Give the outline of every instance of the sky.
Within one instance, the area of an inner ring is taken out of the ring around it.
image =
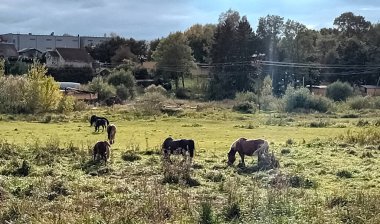
[[[68,34],[86,36],[102,36],[114,33],[127,38],[131,37],[140,40],[152,40],[156,38],[166,37],[171,32],[184,31],[192,25],[197,24],[217,23],[220,14],[230,9],[238,11],[242,17],[246,15],[254,30],[257,28],[258,19],[269,14],[282,16],[285,20],[290,19],[303,23],[309,28],[318,29],[325,27],[333,27],[333,19],[345,12],[351,11],[356,15],[364,16],[366,20],[376,23],[380,23],[380,0],[0,0],[0,34],[13,33],[49,34],[53,32],[57,35]]]

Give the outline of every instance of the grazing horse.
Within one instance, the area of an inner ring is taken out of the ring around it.
[[[245,166],[244,160],[244,156],[251,156],[256,155],[260,158],[261,155],[269,153],[268,152],[269,146],[268,142],[262,139],[259,139],[249,140],[245,138],[239,138],[232,144],[230,150],[227,155],[228,155],[228,165],[232,165],[235,161],[236,159],[235,155],[237,151],[238,152],[241,158],[243,166],[244,164]]]
[[[95,162],[97,155],[100,155],[101,159],[104,159],[105,163],[107,163],[107,159],[109,159],[110,153],[110,149],[111,145],[106,141],[98,141],[95,145],[93,149],[93,159]]]
[[[177,153],[181,153],[184,157],[186,154],[186,152],[189,152],[190,158],[190,162],[191,162],[194,155],[195,145],[194,141],[190,139],[185,139],[173,140],[173,138],[169,137],[163,142],[162,147],[163,153],[165,158],[169,158],[170,156],[170,154]]]
[[[116,127],[114,124],[110,124],[107,128],[108,139],[111,145],[112,144],[113,144],[115,140],[116,128]]]
[[[92,115],[90,119],[90,126],[92,126],[97,120],[102,119],[106,120],[107,125],[108,127],[109,123],[108,119],[107,119],[104,117],[99,117],[95,115]]]
[[[102,132],[103,132],[105,127],[107,127],[107,120],[103,119],[99,119],[95,121],[95,132],[99,132],[100,125],[101,127],[102,125]]]

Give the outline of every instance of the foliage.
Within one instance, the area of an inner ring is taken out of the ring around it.
[[[353,94],[353,88],[346,82],[344,83],[340,81],[337,81],[327,86],[326,92],[326,96],[331,99],[335,101],[344,101],[350,96]]]
[[[76,103],[76,101],[75,97],[71,96],[63,96],[60,101],[58,106],[58,110],[60,113],[64,113],[65,114],[74,111],[74,107]]]
[[[22,76],[13,76],[11,75],[7,76],[0,76],[0,113],[23,113],[27,112],[27,103],[26,99],[27,87],[27,81],[26,77]]]
[[[79,68],[75,67],[67,66],[66,67],[60,68],[48,68],[48,74],[52,76],[56,81],[63,82],[77,82],[83,84],[87,83],[93,79],[94,77],[94,73],[92,69],[88,67]]]
[[[356,96],[347,99],[347,104],[350,108],[355,110],[366,109],[380,109],[380,97],[376,97],[366,96],[364,97],[360,96]]]
[[[58,104],[62,98],[62,94],[60,92],[58,83],[54,81],[53,77],[47,75],[47,70],[45,66],[35,62],[30,68],[26,76],[27,80],[26,100],[27,104],[27,108],[31,113],[40,112],[44,112],[51,111],[57,109]]]
[[[185,31],[184,35],[185,35],[189,42],[189,45],[192,49],[195,60],[200,63],[205,63],[210,61],[210,51],[213,41],[213,37],[215,30],[215,25],[211,24],[202,25],[200,24],[195,24]]]
[[[91,91],[97,92],[98,94],[98,99],[102,101],[107,99],[113,96],[115,96],[116,92],[116,90],[114,86],[108,84],[102,77],[98,76],[94,78],[93,78],[91,82],[88,83],[88,89]]]
[[[5,74],[5,60],[1,58],[0,59],[0,77],[4,76]]]
[[[191,48],[188,46],[188,42],[184,34],[180,32],[170,34],[167,38],[162,39],[153,53],[152,57],[157,63],[156,67],[163,72],[166,76],[175,81],[176,86],[178,89],[178,83],[180,76],[182,79],[183,84],[184,82],[184,75],[189,73],[191,68],[195,66]]]
[[[326,112],[330,109],[331,105],[331,103],[327,98],[319,96],[311,95],[308,89],[304,88],[298,89],[294,89],[288,88],[283,98],[285,105],[285,111],[290,112],[296,111],[302,109],[300,110],[304,110],[308,111],[313,110],[321,112]]]
[[[175,90],[175,96],[180,99],[190,99],[191,97],[191,93],[189,89],[183,88],[179,88]]]
[[[17,61],[13,63],[10,63],[9,70],[8,74],[17,75],[23,75],[27,73],[28,71],[28,64],[25,62],[19,61]]]
[[[130,99],[128,98],[132,99],[134,98],[136,93],[135,92],[136,81],[134,77],[130,71],[120,70],[114,70],[108,78],[108,83],[116,87],[116,94],[123,100]]]
[[[167,100],[166,96],[159,92],[146,92],[141,98],[139,103],[135,107],[145,115],[156,115],[161,114],[161,109],[163,105],[163,103]]]
[[[162,94],[162,95],[166,95],[167,93],[166,89],[164,88],[160,85],[155,85],[153,84],[144,89],[144,92],[147,93],[152,93],[156,92]]]

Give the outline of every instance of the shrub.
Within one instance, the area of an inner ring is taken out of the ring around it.
[[[341,170],[337,172],[336,175],[341,178],[352,178],[352,173],[349,171],[345,170]]]
[[[180,99],[189,99],[191,98],[191,94],[189,90],[184,88],[177,88],[175,92],[175,96]]]
[[[313,110],[321,112],[325,112],[331,107],[331,103],[327,98],[319,96],[311,95],[308,89],[304,88],[301,88],[296,90],[292,88],[288,88],[283,98],[284,103],[285,105],[285,109],[287,112],[291,112],[296,111],[300,109],[303,109],[309,111],[309,110]]]
[[[53,77],[47,75],[47,68],[43,65],[35,62],[30,68],[27,74],[27,89],[26,93],[27,109],[31,112],[44,112],[51,111],[56,109],[63,95],[60,92],[58,83],[54,81]]]
[[[129,98],[133,98],[135,95],[134,91],[130,91],[130,89],[129,89],[123,85],[120,85],[116,87],[116,95],[122,100],[127,100]]]
[[[245,92],[239,92],[235,94],[235,101],[240,102],[257,102],[257,98],[256,94],[255,94],[252,92],[247,91]]]
[[[369,108],[370,106],[370,97],[368,96],[364,97],[358,96],[350,98],[347,101],[347,103],[351,109],[357,110],[362,109]]]
[[[65,114],[73,111],[76,99],[72,96],[64,96],[61,100],[58,106],[58,111],[61,113],[65,113]]]
[[[201,203],[201,204],[199,224],[211,224],[216,223],[213,212],[211,203],[208,201],[204,202]]]
[[[11,76],[0,76],[0,113],[25,113],[27,110],[26,94],[27,86],[27,79],[23,76],[15,76],[9,75]]]
[[[108,78],[108,83],[114,86],[124,85],[126,88],[130,89],[135,87],[136,81],[134,77],[130,71],[120,70],[116,70],[112,72]]]
[[[161,108],[163,104],[167,99],[166,96],[158,92],[147,92],[141,97],[140,102],[136,104],[136,108],[144,114],[147,115],[156,115],[161,114]]]
[[[252,103],[248,102],[240,102],[236,103],[233,107],[233,110],[236,111],[244,113],[253,113],[257,110],[256,109]]]
[[[337,81],[327,86],[326,92],[326,96],[331,99],[335,101],[344,101],[350,96],[353,94],[353,89],[350,85],[350,84],[346,82],[344,83],[340,81]]]
[[[65,66],[67,67],[59,68],[48,68],[48,74],[52,76],[55,80],[62,82],[77,82],[83,84],[87,83],[93,79],[94,78],[94,74],[92,68],[88,67],[84,67],[80,68],[69,66]]]
[[[167,94],[167,90],[163,87],[161,85],[157,85],[151,84],[153,85],[150,85],[144,89],[144,92],[147,93],[155,93],[155,92],[159,93],[163,95],[166,95]]]
[[[125,161],[133,162],[139,160],[141,160],[141,156],[140,156],[136,153],[133,151],[130,150],[126,151],[124,154],[123,152],[122,159]]]
[[[102,101],[116,95],[116,90],[114,86],[110,85],[106,82],[105,82],[103,78],[99,76],[98,76],[94,78],[93,78],[91,82],[89,82],[88,86],[88,90],[93,91],[98,93],[98,99]]]
[[[75,102],[74,100],[74,111],[83,111],[87,109],[88,105],[86,102],[80,100],[76,100]]]

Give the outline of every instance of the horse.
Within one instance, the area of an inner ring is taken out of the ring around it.
[[[99,132],[99,127],[102,126],[102,132],[104,132],[104,128],[107,127],[107,120],[105,119],[97,119],[95,122],[95,132]]]
[[[103,160],[104,158],[105,163],[107,163],[107,159],[109,159],[110,153],[110,149],[111,145],[106,141],[98,141],[95,145],[93,149],[93,159],[95,162],[97,154],[98,155],[100,155]]]
[[[107,125],[108,127],[109,123],[108,119],[107,119],[104,117],[99,117],[95,115],[92,115],[90,119],[90,128],[98,119],[102,119],[106,120]]]
[[[162,149],[164,157],[170,159],[170,154],[177,153],[181,153],[184,157],[186,154],[186,152],[189,152],[190,158],[190,163],[192,160],[194,155],[195,145],[194,140],[190,139],[185,139],[173,140],[173,138],[169,137],[167,138],[166,138],[162,145]]]
[[[116,128],[116,127],[114,124],[110,124],[107,128],[108,139],[111,145],[112,144],[113,144],[115,140]]]
[[[267,141],[262,139],[253,139],[239,138],[231,145],[230,150],[227,155],[228,157],[228,165],[232,165],[235,161],[236,159],[235,155],[237,151],[238,152],[241,158],[243,166],[244,164],[245,166],[244,160],[244,156],[249,156],[258,155],[258,159],[260,159],[262,155],[266,155],[268,153],[269,145]]]

